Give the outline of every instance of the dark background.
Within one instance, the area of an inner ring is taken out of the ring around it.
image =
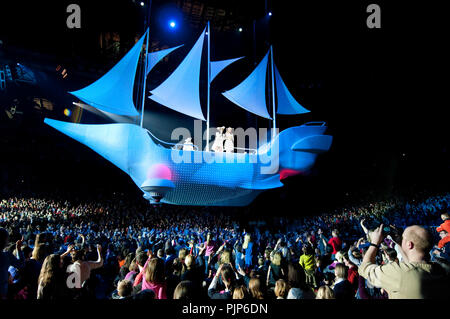
[[[445,84],[438,75],[443,72],[443,27],[437,24],[445,21],[437,16],[444,11],[438,4],[417,5],[401,1],[245,1],[191,1],[226,11],[226,19],[212,21],[211,57],[218,60],[245,55],[245,58],[226,69],[212,84],[212,109],[211,126],[222,125],[236,127],[268,127],[269,122],[247,114],[222,98],[220,93],[233,87],[245,78],[273,43],[276,65],[294,97],[312,113],[276,119],[280,129],[310,121],[326,121],[334,141],[330,151],[320,156],[314,168],[308,175],[292,177],[283,181],[286,187],[264,193],[246,211],[273,214],[269,208],[275,205],[283,208],[277,214],[303,214],[325,210],[367,199],[381,199],[393,194],[411,196],[421,191],[435,192],[448,191],[449,166],[447,117],[443,115],[447,104],[440,98]],[[20,62],[31,67],[39,80],[37,85],[18,87],[0,95],[0,150],[0,180],[3,192],[14,189],[21,190],[59,192],[110,197],[119,192],[142,201],[141,193],[128,176],[89,149],[43,124],[43,117],[68,120],[63,113],[64,108],[74,109],[72,97],[66,92],[84,87],[100,77],[132,46],[134,37],[143,34],[147,9],[132,1],[100,1],[84,1],[1,2],[0,37],[0,65]],[[146,89],[152,89],[183,59],[205,26],[205,17],[183,12],[182,7],[187,1],[152,1],[150,35],[153,48],[186,44],[153,70]],[[147,100],[145,126],[161,138],[167,139],[172,128],[180,126],[192,127],[193,120],[165,109],[153,102]],[[99,33],[109,31],[120,32],[122,54],[114,59],[98,48]],[[82,28],[70,30],[66,27],[66,6],[73,2],[81,6]],[[374,2],[381,6],[382,29],[368,29],[366,25],[366,6]],[[28,98],[37,95],[44,96],[55,103],[54,111],[35,111]],[[22,115],[10,120],[3,114],[15,97],[19,97]],[[103,123],[109,121],[84,110],[81,123]],[[69,76],[64,79],[54,70],[58,64],[67,69]],[[171,31],[167,26],[168,17],[177,17],[177,28]]]

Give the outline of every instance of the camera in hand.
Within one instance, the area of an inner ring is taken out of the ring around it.
[[[369,231],[369,233],[372,232],[383,224],[383,227],[382,232],[385,238],[389,235],[390,235],[393,240],[397,243],[401,244],[403,230],[399,228],[389,224],[389,225],[386,224],[377,220],[370,220],[365,223],[367,228]]]

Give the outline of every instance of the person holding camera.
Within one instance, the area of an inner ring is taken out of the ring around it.
[[[364,256],[363,261],[358,271],[361,276],[365,278],[376,287],[384,289],[388,294],[390,299],[417,299],[440,298],[448,298],[448,289],[449,285],[448,278],[443,268],[439,265],[428,261],[428,253],[433,245],[431,233],[421,226],[415,225],[407,227],[402,234],[401,251],[403,257],[403,261],[398,263],[391,263],[379,266],[375,263],[375,259],[379,251],[379,248],[384,239],[383,228],[382,224],[369,235],[371,240],[370,246]]]

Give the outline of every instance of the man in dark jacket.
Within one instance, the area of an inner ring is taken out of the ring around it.
[[[342,264],[338,263],[335,268],[335,275],[336,277],[334,287],[333,289],[335,296],[336,299],[354,299],[355,293],[353,288],[349,281],[347,279],[348,274],[347,276],[348,271],[346,266]]]
[[[172,266],[173,262],[176,257],[175,250],[172,246],[166,246],[165,251],[165,265],[166,275],[170,275],[172,272],[173,271]]]
[[[229,265],[222,264],[219,268],[210,285],[208,289],[208,296],[212,299],[232,299],[234,283],[236,279],[236,275],[232,269]],[[220,275],[225,286],[225,290],[221,291],[217,290],[217,283]]]

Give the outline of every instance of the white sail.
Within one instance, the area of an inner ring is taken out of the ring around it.
[[[184,45],[180,45],[175,47],[157,51],[149,53],[148,55],[147,64],[147,75],[152,70],[154,66],[162,60],[162,59],[173,51],[182,46]]]
[[[211,70],[211,75],[210,82],[212,82],[217,75],[224,69],[231,64],[243,58],[244,57],[238,57],[240,58],[226,59],[228,60],[212,61],[210,62]]]
[[[144,39],[148,32],[148,30],[128,53],[109,71],[99,79],[90,85],[77,91],[68,92],[88,104],[100,110],[119,115],[134,116],[140,115],[135,108],[133,100],[133,92],[136,70]]]
[[[205,120],[202,111],[200,101],[200,68],[203,45],[206,27],[189,53],[174,72],[161,84],[150,92],[152,94],[149,98],[167,107],[184,114],[201,120]]]
[[[251,74],[242,82],[239,85],[232,89],[222,93],[225,97],[235,104],[246,110],[264,118],[272,119],[267,111],[266,98],[266,77],[269,51]]]
[[[275,75],[275,79],[277,96],[277,114],[288,115],[301,114],[310,112],[297,102],[290,92],[282,79],[280,74],[278,70],[274,64]]]

